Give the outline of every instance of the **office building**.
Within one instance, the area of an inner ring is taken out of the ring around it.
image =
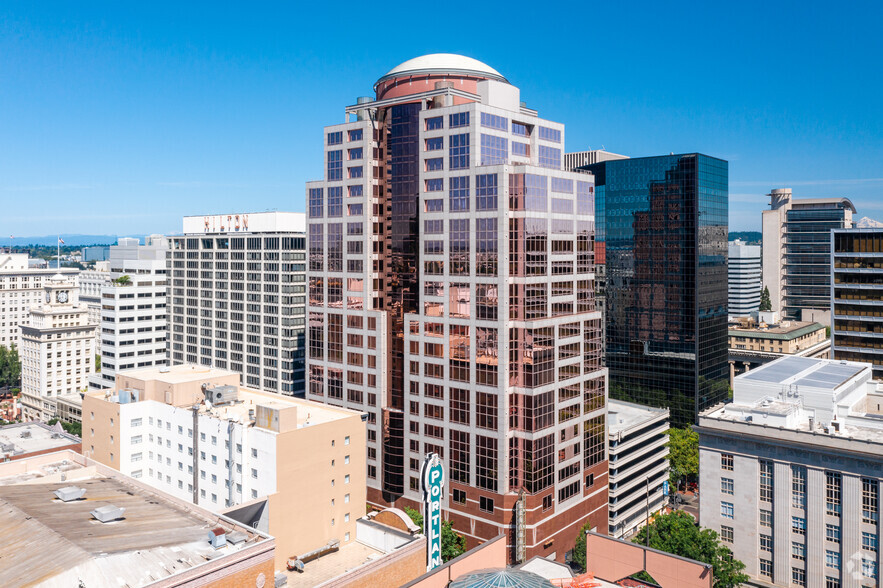
[[[609,512],[609,536],[621,539],[629,538],[647,524],[647,517],[658,512],[666,505],[667,499],[664,495],[663,484],[669,477],[668,421],[669,411],[665,409],[643,406],[611,399],[608,406]]]
[[[83,263],[104,261],[109,259],[110,251],[110,247],[106,245],[96,245],[94,246],[90,246],[84,247],[81,251],[81,259]]]
[[[101,294],[102,288],[111,284],[111,276],[108,268],[100,268],[82,270],[79,275],[80,299],[87,307],[89,311],[88,318],[90,324],[99,324],[101,321],[101,309],[102,305]]]
[[[759,312],[759,322],[749,319],[730,322],[728,329],[728,338],[730,373],[730,387],[734,384],[733,380],[735,376],[788,355],[816,358],[830,358],[830,340],[826,335],[826,327],[820,323],[796,321],[783,321],[775,312]]]
[[[273,586],[276,540],[265,533],[206,509],[188,504],[67,449],[54,452],[0,464],[0,549],[9,557],[0,570],[1,586],[76,587],[120,586],[162,588]]]
[[[672,426],[682,426],[694,422],[699,412],[727,398],[727,266],[728,162],[697,153],[606,161],[581,168],[594,174],[598,231],[604,250],[606,277],[606,365],[610,371],[610,396],[644,405],[670,407]]]
[[[564,125],[545,120],[521,102],[519,90],[488,65],[460,55],[440,54],[419,57],[398,65],[375,83],[375,99],[361,98],[345,110],[350,122],[324,128],[325,179],[307,183],[309,226],[309,398],[365,411],[368,415],[368,500],[380,506],[420,503],[419,470],[426,452],[442,456],[449,481],[442,511],[471,546],[505,532],[517,561],[540,554],[564,559],[584,521],[604,531],[607,523],[606,373],[600,362],[600,316],[593,304],[593,177],[562,170]],[[516,526],[513,511],[522,491],[525,516]]]
[[[741,241],[737,240],[729,243],[728,250],[728,313],[730,317],[748,317],[759,310],[762,289],[761,280],[762,276],[761,261],[761,247],[748,245]]]
[[[90,387],[94,389],[113,387],[117,371],[155,366],[167,365],[167,334],[168,330],[166,257],[169,247],[168,239],[160,235],[150,235],[142,246],[135,238],[120,238],[118,244],[110,247],[108,281],[100,290],[101,310],[99,354],[101,358],[101,370],[90,377]]]
[[[789,319],[818,322],[830,326],[831,272],[830,267],[831,246],[830,233],[832,229],[851,228],[855,208],[848,198],[827,198],[793,199],[791,189],[772,189],[770,195],[770,210],[763,211],[762,243],[763,251],[763,286],[769,289],[772,310]]]
[[[787,356],[736,378],[732,403],[712,408],[700,416],[698,427],[700,458],[700,526],[717,531],[755,583],[762,586],[877,586],[880,559],[879,538],[880,481],[883,476],[883,404],[869,364]]]
[[[170,282],[167,302],[169,310],[169,358],[173,364],[192,363],[232,370],[242,374],[242,383],[250,387],[291,396],[303,396],[304,384],[306,281],[305,218],[303,213],[265,212],[259,213],[184,217],[183,235],[170,237],[168,268]]]
[[[866,362],[873,364],[873,377],[877,380],[883,379],[883,228],[865,228],[867,229],[837,230],[832,231],[832,255],[831,264],[833,280],[831,291],[831,304],[833,311],[831,336],[833,357],[837,359]]]
[[[64,267],[61,271],[44,268],[32,268],[27,254],[11,253],[0,250],[0,345],[8,347],[14,344],[21,349],[19,325],[27,322],[31,307],[41,303],[45,294],[43,287],[46,279],[59,273],[77,281],[78,270]]]
[[[582,166],[598,163],[604,161],[620,159],[628,159],[628,156],[616,154],[602,150],[589,150],[585,151],[568,153],[564,153],[564,169],[573,171]]]
[[[365,509],[365,427],[360,413],[238,386],[239,373],[202,366],[178,365],[170,367],[155,367],[118,373],[115,389],[85,394],[83,401],[83,452],[86,456],[180,499],[226,515],[274,535],[279,548],[276,566],[280,570],[288,557],[309,553],[337,540],[341,545],[355,540],[355,522]]]
[[[53,417],[56,411],[55,399],[60,396],[80,393],[88,384],[89,375],[93,373],[97,326],[88,322],[88,309],[78,300],[78,288],[74,277],[59,274],[43,280],[44,302],[31,307],[28,324],[20,326],[22,341],[20,350],[22,391],[21,398],[23,419],[45,421]]]

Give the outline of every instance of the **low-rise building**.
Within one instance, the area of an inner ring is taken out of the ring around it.
[[[82,423],[82,393],[76,393],[57,397],[56,400],[56,416],[62,421],[70,423]]]
[[[59,424],[51,426],[38,422],[26,422],[10,424],[0,427],[0,461],[8,461],[22,459],[37,455],[68,449],[80,453],[81,443],[80,438],[65,432]]]
[[[85,394],[83,401],[83,454],[179,498],[266,530],[278,540],[277,567],[282,567],[288,557],[304,554],[337,541],[342,546],[356,539],[355,523],[366,503],[366,428],[361,413],[241,387],[239,373],[204,366],[180,365],[163,368],[148,368],[118,373],[115,389]]]
[[[731,388],[735,376],[780,358],[787,355],[794,355],[803,357],[828,358],[830,351],[830,340],[827,336],[825,326],[820,323],[796,321],[782,321],[777,313],[769,312],[760,312],[759,321],[752,318],[744,318],[730,322],[728,329],[728,348]]]
[[[759,586],[877,586],[880,566],[880,484],[883,477],[883,398],[871,376],[871,364],[791,356],[780,359],[735,378],[733,402],[702,412],[697,427],[700,455],[700,526],[717,531],[739,561],[746,563],[745,571]]]
[[[274,578],[275,540],[267,534],[205,509],[193,506],[71,451],[65,450],[0,464],[0,549],[7,556],[0,570],[0,586],[76,587],[119,586],[170,588],[273,586]]]
[[[667,438],[669,410],[651,407],[611,399],[608,405],[609,506],[609,535],[616,538],[628,538],[644,526],[650,514],[660,511],[665,505],[663,486],[669,475]]]

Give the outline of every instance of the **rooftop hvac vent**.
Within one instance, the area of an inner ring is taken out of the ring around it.
[[[216,549],[224,547],[226,544],[226,533],[224,529],[220,527],[212,529],[208,532],[208,540],[211,545]]]
[[[26,430],[26,431],[21,432],[20,437],[23,438],[31,438],[31,432]]]
[[[111,522],[121,518],[126,509],[124,508],[118,507],[111,505],[106,505],[92,510],[90,514],[99,521],[103,523]]]
[[[238,388],[235,386],[227,385],[205,388],[205,400],[215,406],[227,404],[234,402],[238,399]]]
[[[54,493],[58,499],[64,502],[69,502],[78,500],[84,496],[86,489],[74,486],[68,486],[57,489]]]
[[[241,531],[236,531],[227,535],[226,539],[230,543],[235,545],[246,541],[248,537],[246,533]]]

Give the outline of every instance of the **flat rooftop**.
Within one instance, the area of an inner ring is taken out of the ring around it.
[[[748,337],[765,339],[786,340],[792,340],[826,328],[822,324],[814,322],[791,321],[786,323],[781,323],[777,325],[771,325],[762,328],[758,326],[754,327],[747,327],[732,325],[728,326],[728,336],[733,337]]]
[[[769,363],[736,377],[736,381],[742,380],[769,383],[773,384],[803,386],[826,389],[832,392],[856,376],[864,370],[870,369],[870,365],[861,363],[790,356],[786,356],[776,361]]]
[[[22,455],[66,447],[82,443],[79,438],[63,431],[60,427],[56,428],[37,422],[27,422],[29,423],[12,424],[0,427],[0,456],[11,456]]]
[[[155,367],[127,370],[118,373],[124,376],[128,376],[140,380],[153,380],[170,384],[176,384],[192,382],[202,382],[208,379],[234,375],[238,377],[238,372],[211,367],[191,364],[181,364],[172,366]]]
[[[9,468],[0,466],[0,583],[4,587],[37,586],[68,588],[82,583],[86,586],[146,586],[270,538],[248,528],[175,500],[121,475],[104,475],[98,472],[95,465],[87,466],[75,460],[86,460],[70,451],[46,456],[26,472],[7,475]],[[215,550],[208,542],[208,531],[219,526],[226,530],[244,532],[245,541]],[[103,524],[90,515],[91,510],[109,505],[125,508],[122,518]],[[57,499],[54,492],[67,485],[86,489],[83,498],[66,502]],[[18,461],[2,465],[22,464]]]
[[[608,412],[609,434],[614,435],[632,428],[650,420],[661,417],[667,417],[669,413],[667,409],[652,407],[611,399],[608,403]]]
[[[281,411],[290,408],[297,408],[297,428],[330,422],[360,414],[355,411],[323,404],[318,402],[295,398],[251,389],[239,386],[238,391],[238,398],[236,402],[209,407],[203,404],[199,411],[203,414],[208,414],[222,420],[232,419],[242,423],[255,422],[249,415],[251,410],[255,410],[257,406],[264,406]]]

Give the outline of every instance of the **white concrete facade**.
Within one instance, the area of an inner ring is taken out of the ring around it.
[[[88,384],[88,378],[94,369],[95,333],[97,327],[88,322],[88,310],[85,305],[79,302],[76,281],[60,274],[44,281],[44,303],[31,307],[29,324],[21,327],[22,335],[21,357],[22,369],[22,419],[47,421],[56,413],[55,397],[80,393]]]
[[[818,588],[846,586],[877,586],[880,566],[880,485],[883,480],[883,424],[881,420],[883,399],[872,380],[870,364],[792,357],[786,357],[735,378],[733,402],[702,413],[698,426],[700,453],[700,525],[718,532],[733,551],[735,557],[746,564],[745,572],[760,586],[807,586]]]
[[[741,240],[730,242],[728,249],[728,316],[733,317],[748,317],[759,309],[762,287],[761,246],[747,246]]]
[[[609,536],[621,539],[630,537],[646,524],[647,516],[662,510],[667,498],[663,495],[663,482],[669,478],[668,446],[668,409],[655,408],[611,399],[608,403],[609,512]]]
[[[118,244],[110,247],[108,283],[100,288],[101,308],[100,312],[99,353],[101,357],[101,371],[90,378],[90,387],[94,389],[110,388],[114,385],[116,372],[122,370],[167,365],[167,336],[168,330],[166,257],[169,246],[168,240],[164,236],[152,235],[147,237],[145,245],[140,245],[138,239],[120,239]],[[113,281],[127,275],[128,281],[122,285]]]

